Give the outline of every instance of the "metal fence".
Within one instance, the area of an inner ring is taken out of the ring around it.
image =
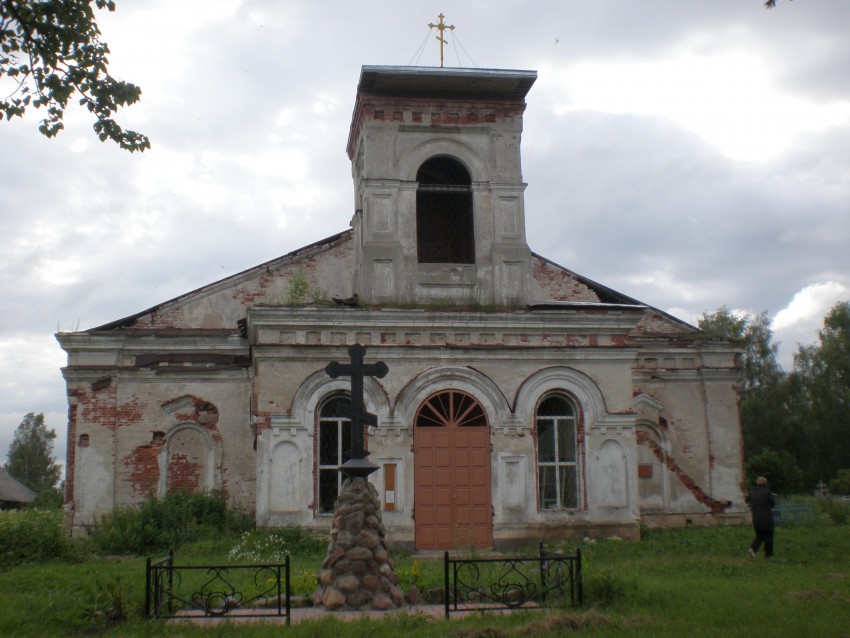
[[[537,557],[451,558],[446,551],[444,557],[444,593],[445,615],[448,620],[451,613],[474,611],[548,607],[560,604],[582,607],[583,601],[581,550],[577,549],[574,555],[545,551],[541,542]]]
[[[146,559],[145,618],[172,618],[203,617],[208,618],[285,616],[286,624],[290,624],[290,559],[288,555],[282,564],[194,566],[174,564],[174,554],[171,550],[167,556],[158,560]]]
[[[813,522],[813,505],[811,501],[798,503],[778,503],[773,510],[774,520],[775,524],[784,526],[791,525],[809,523]]]

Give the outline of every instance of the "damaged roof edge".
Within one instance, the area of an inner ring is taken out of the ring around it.
[[[249,274],[253,272],[259,271],[292,259],[307,251],[331,244],[351,233],[351,228],[297,249],[284,255],[265,262],[178,296],[132,315],[114,321],[106,324],[88,329],[82,332],[90,333],[113,330],[132,326],[137,319],[154,312],[166,306]]]
[[[541,301],[533,301],[528,304],[529,309],[581,308],[616,309],[642,311],[648,309],[648,306],[641,304],[630,304],[614,303],[596,302],[539,300]]]
[[[676,323],[687,327],[693,330],[699,331],[699,328],[665,311],[630,297],[579,274],[539,254],[532,251],[533,256],[562,270],[569,273],[581,282],[589,287],[599,294],[602,303],[632,306],[637,306],[657,312]]]

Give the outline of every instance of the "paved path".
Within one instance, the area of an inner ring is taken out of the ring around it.
[[[413,605],[386,611],[376,610],[352,611],[329,611],[320,607],[291,607],[291,623],[321,619],[327,617],[332,617],[342,621],[354,621],[364,618],[379,619],[392,615],[421,615],[436,619],[445,619],[445,605]],[[226,616],[228,622],[237,623],[261,622],[266,623],[285,624],[285,616],[278,616],[275,610],[256,610],[257,616],[246,616],[230,615]],[[186,620],[201,624],[220,622],[220,619],[197,615],[181,615],[180,620]],[[496,614],[510,613],[509,609],[495,609],[483,610],[476,606],[468,605],[457,610],[474,611],[485,611]],[[449,618],[457,618],[464,616],[453,612]]]

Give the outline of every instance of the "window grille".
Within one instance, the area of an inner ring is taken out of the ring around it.
[[[538,479],[539,501],[540,509],[578,509],[579,497],[577,427],[576,411],[571,402],[560,396],[546,398],[539,406],[536,418],[538,445]]]
[[[418,259],[420,263],[474,263],[474,235],[472,207],[471,179],[469,173],[458,161],[448,157],[436,157],[425,162],[416,174],[419,185],[417,192],[417,243]]]
[[[339,466],[348,461],[351,443],[351,423],[346,417],[340,416],[340,407],[350,405],[350,400],[346,397],[340,396],[327,401],[321,408],[319,420],[317,489],[318,514],[332,514],[334,510],[334,505],[342,483],[342,475],[338,470]]]

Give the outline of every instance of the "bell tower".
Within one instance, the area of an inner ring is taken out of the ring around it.
[[[521,306],[530,300],[530,254],[525,235],[524,190],[520,149],[525,97],[536,78],[536,72],[455,68],[363,66],[361,73],[347,147],[354,179],[356,264],[354,291],[367,304],[405,304]]]

